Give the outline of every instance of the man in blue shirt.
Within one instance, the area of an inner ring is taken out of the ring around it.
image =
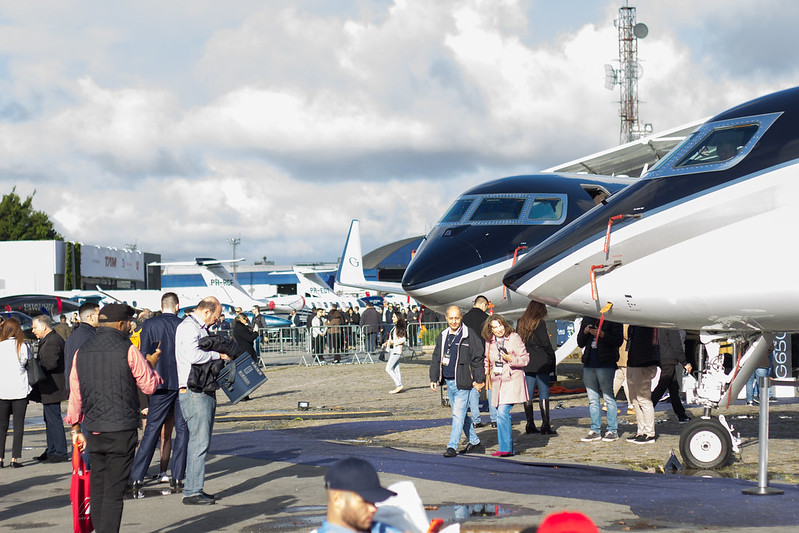
[[[325,486],[327,494],[327,511],[326,518],[316,533],[341,533],[396,530],[373,520],[377,508],[375,504],[397,494],[381,486],[376,471],[369,462],[353,457],[349,457],[337,462],[330,467],[325,475]]]

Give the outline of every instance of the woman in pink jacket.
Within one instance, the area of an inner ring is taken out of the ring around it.
[[[528,398],[524,367],[529,363],[529,355],[521,338],[503,316],[494,313],[485,323],[482,333],[483,338],[486,339],[486,353],[485,362],[486,374],[491,390],[491,401],[497,409],[497,426],[499,449],[491,455],[503,457],[514,455],[510,412],[513,404],[524,403]]]

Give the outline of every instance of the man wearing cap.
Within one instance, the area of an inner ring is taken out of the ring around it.
[[[327,494],[327,510],[326,519],[316,533],[335,533],[362,532],[388,529],[382,524],[372,522],[377,508],[375,504],[397,494],[381,486],[376,472],[370,463],[354,457],[350,457],[339,461],[332,465],[325,474],[325,486]]]
[[[139,403],[137,387],[147,394],[152,394],[163,380],[154,370],[160,351],[146,357],[129,341],[128,333],[134,310],[126,304],[108,304],[101,309],[96,334],[75,352],[70,378],[70,391],[67,414],[64,421],[72,426],[73,443],[81,450],[87,448],[91,458],[91,517],[96,531],[119,531],[123,506],[123,497],[132,464],[138,436],[139,416]],[[81,422],[85,426],[86,434],[81,432]]]
[[[196,307],[193,312],[178,325],[175,335],[175,354],[179,387],[178,399],[180,408],[189,430],[186,458],[186,475],[183,494],[183,503],[189,505],[207,505],[215,503],[215,497],[204,492],[205,458],[210,445],[216,402],[215,393],[205,392],[201,389],[195,390],[188,387],[188,380],[192,365],[207,363],[215,359],[230,359],[227,355],[211,351],[204,351],[199,348],[199,339],[208,336],[208,328],[217,322],[222,312],[221,303],[214,297],[206,297]]]

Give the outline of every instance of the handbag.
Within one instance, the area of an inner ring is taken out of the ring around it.
[[[73,529],[74,533],[89,533],[94,531],[90,513],[90,474],[86,469],[81,453],[73,441],[73,455],[72,459],[73,471],[71,480],[70,495],[73,513]]]
[[[28,382],[31,387],[45,380],[46,376],[43,370],[37,357],[30,357],[26,362],[26,368],[28,376]]]

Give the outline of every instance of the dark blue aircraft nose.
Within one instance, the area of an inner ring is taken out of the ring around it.
[[[480,251],[481,238],[484,242],[490,238],[490,233],[486,232],[481,236],[468,226],[451,226],[445,228],[437,227],[428,236],[424,245],[416,254],[403,275],[402,284],[404,290],[411,292],[415,290],[420,290],[470,271],[478,269],[483,265],[483,256]],[[473,242],[476,236],[478,242]]]

